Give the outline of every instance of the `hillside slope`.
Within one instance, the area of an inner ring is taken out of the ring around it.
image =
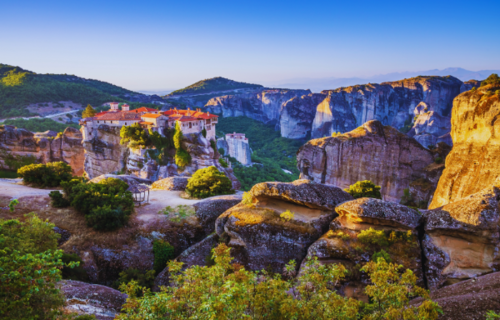
[[[212,92],[217,91],[222,91],[240,89],[255,89],[264,87],[261,85],[234,81],[226,78],[220,77],[216,77],[212,78],[199,81],[185,88],[174,91],[165,97],[180,95],[200,94]]]

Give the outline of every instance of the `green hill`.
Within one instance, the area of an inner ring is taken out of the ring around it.
[[[138,94],[134,92],[102,81],[81,78],[73,75],[53,74],[38,74],[21,68],[3,64],[0,64],[0,118],[29,115],[29,111],[23,108],[29,105],[36,103],[41,103],[65,101],[70,101],[84,105],[89,104],[96,106],[109,101],[125,101],[124,95],[129,94]]]
[[[201,94],[216,91],[235,90],[233,89],[254,88],[256,89],[264,87],[262,85],[239,82],[228,79],[221,77],[216,77],[214,78],[202,80],[182,89],[174,91],[165,97],[176,95]]]

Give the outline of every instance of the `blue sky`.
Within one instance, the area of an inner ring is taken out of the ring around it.
[[[385,73],[459,67],[471,70],[500,69],[500,36],[498,24],[499,1],[425,1],[185,1],[46,1],[0,0],[0,62],[18,66],[40,73],[66,73],[110,82],[134,90],[159,90],[180,88],[202,79],[221,76],[236,80],[263,84],[295,78],[350,77],[362,77]]]

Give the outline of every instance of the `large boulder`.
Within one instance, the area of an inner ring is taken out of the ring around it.
[[[421,216],[417,211],[402,205],[371,198],[361,198],[351,201],[345,202],[336,207],[336,211],[339,215],[330,225],[330,229],[322,237],[309,247],[307,256],[302,263],[301,272],[305,267],[308,259],[316,257],[322,264],[341,263],[350,271],[348,276],[341,286],[342,294],[364,300],[363,289],[369,282],[369,278],[358,270],[361,266],[371,260],[375,253],[385,252],[385,257],[407,269],[411,269],[418,277],[420,285],[424,285],[422,267],[422,260],[417,228],[420,224]]]
[[[97,319],[104,320],[110,320],[115,318],[115,317],[120,311],[128,296],[119,291],[102,285],[92,284],[71,280],[63,280],[57,284],[66,298],[66,304],[65,309],[70,312],[81,314],[94,315]]]
[[[451,136],[453,140],[453,148],[446,160],[446,167],[440,180],[432,201],[430,208],[436,208],[475,193],[492,185],[500,175],[500,167],[498,159],[500,158],[500,95],[494,94],[488,97],[486,93],[493,93],[500,88],[489,85],[480,88],[475,91],[467,91],[455,97],[451,121],[452,125]]]
[[[297,156],[297,160],[301,178],[308,179],[320,183],[332,184],[344,188],[348,187],[358,181],[369,180],[382,187],[381,190],[384,200],[393,201],[399,201],[404,194],[403,190],[408,187],[411,182],[421,177],[425,167],[434,161],[432,153],[421,145],[414,139],[407,136],[389,126],[383,126],[381,122],[375,120],[367,122],[362,126],[350,132],[338,136],[311,140],[299,149]]]
[[[242,198],[242,194],[235,194],[233,195],[227,195],[212,197],[199,202],[193,205],[195,212],[196,217],[201,225],[206,235],[212,234],[215,230],[215,222],[218,217],[227,210],[241,202]]]
[[[232,249],[232,254],[237,262],[241,263],[251,270],[259,270],[267,268],[275,272],[282,272],[285,265],[291,260],[301,261],[305,257],[308,247],[326,231],[329,224],[336,215],[333,209],[337,204],[353,199],[350,195],[338,188],[333,186],[320,185],[306,181],[297,181],[293,183],[263,183],[255,185],[250,192],[254,199],[252,204],[240,204],[228,210],[216,220],[216,232],[222,237],[227,239],[227,243]],[[280,216],[288,210],[294,214],[288,217]],[[323,194],[319,193],[318,190],[323,190]]]
[[[491,310],[496,312],[500,312],[500,272],[496,272],[447,286],[431,292],[430,296],[432,300],[439,304],[443,311],[443,314],[439,316],[439,320],[459,320],[484,319],[487,312]],[[418,305],[423,301],[420,297],[411,301],[411,304]]]
[[[500,190],[497,185],[439,208],[431,210],[425,212],[425,235],[422,244],[426,258],[426,274],[429,288],[433,289],[491,272],[500,270],[499,244],[500,240],[500,210],[499,206]]]
[[[155,181],[152,185],[152,189],[157,190],[179,191],[183,191],[185,190],[188,183],[188,177],[185,177],[175,176],[173,177],[166,178],[159,180]]]
[[[104,180],[108,178],[112,178],[121,180],[125,182],[130,186],[135,186],[141,184],[147,183],[151,183],[151,181],[146,179],[142,179],[132,175],[122,175],[108,174],[104,174],[90,180],[89,182],[95,183],[99,183]]]

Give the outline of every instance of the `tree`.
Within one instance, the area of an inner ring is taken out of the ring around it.
[[[497,75],[499,74],[491,74],[489,77],[481,82],[481,87],[484,86],[492,84],[493,85],[500,85],[500,77]]]
[[[355,199],[365,197],[375,198],[378,199],[382,199],[380,191],[381,187],[376,185],[372,182],[368,180],[363,180],[365,181],[359,181],[354,184],[355,185],[349,185],[351,186],[343,191],[345,191],[352,195]]]
[[[89,104],[88,104],[86,108],[82,113],[82,118],[94,117],[96,113],[95,109]]]
[[[189,180],[186,189],[186,191],[190,196],[198,198],[204,198],[217,195],[232,194],[234,193],[232,186],[231,180],[227,177],[214,166],[210,166],[210,167],[198,170],[197,170]]]
[[[57,250],[57,240],[60,236],[53,231],[54,224],[42,220],[32,213],[30,213],[26,222],[21,222],[17,219],[11,220],[0,219],[0,241],[1,245],[0,254],[0,319],[52,319],[61,314],[61,309],[66,301],[55,284],[61,279],[61,268],[65,265],[61,262],[62,250]],[[77,263],[70,263],[68,267],[75,267]]]

